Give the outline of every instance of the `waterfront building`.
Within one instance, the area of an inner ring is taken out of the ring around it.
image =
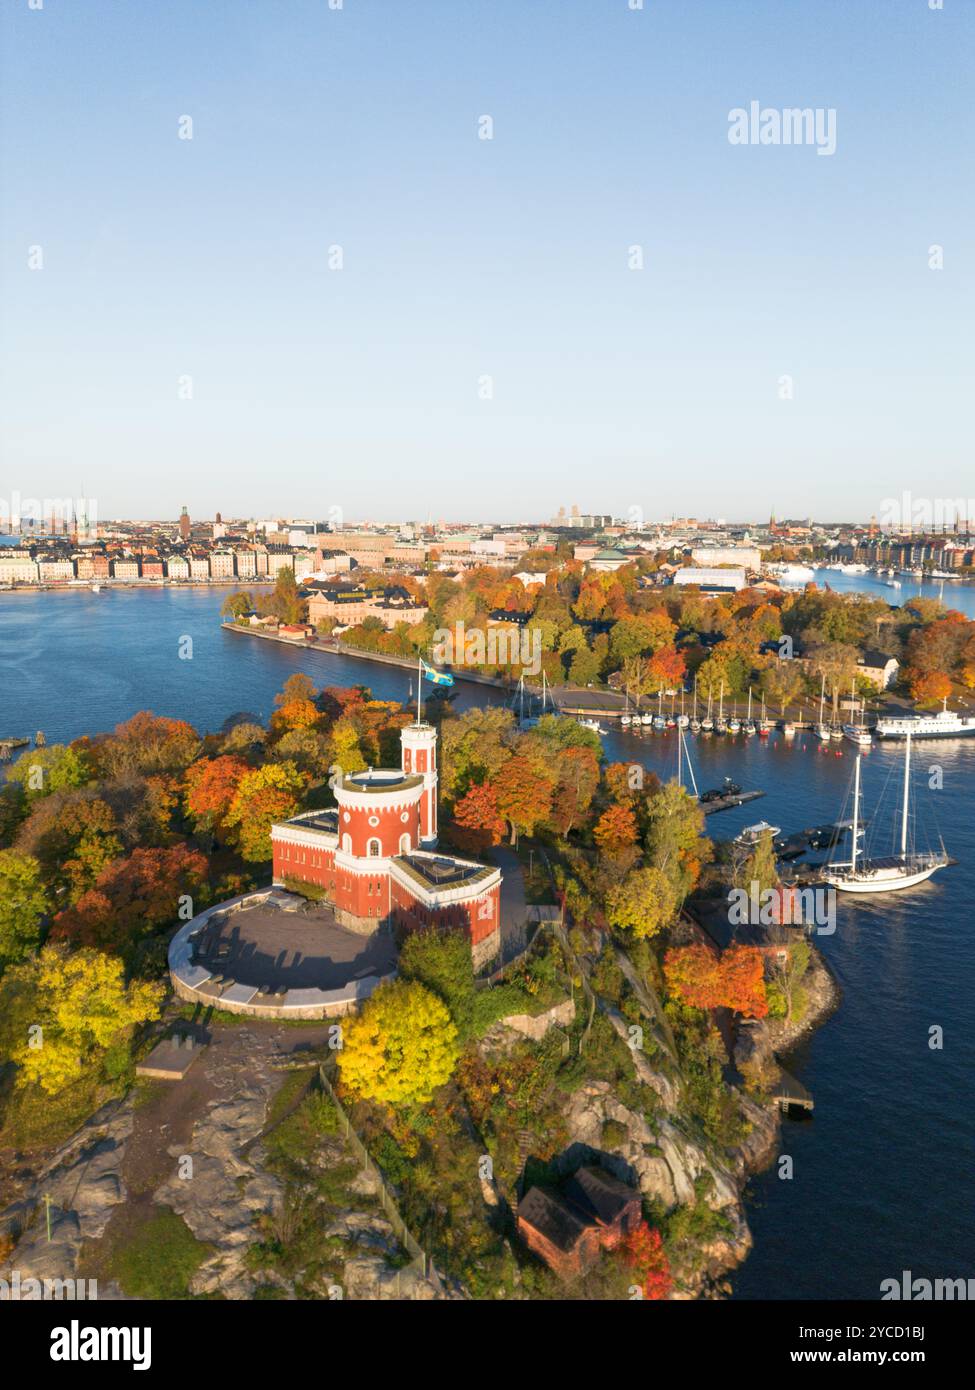
[[[169,556],[166,561],[166,568],[167,576],[172,579],[183,580],[189,579],[190,575],[190,567],[189,562],[185,557],[179,556]]]
[[[75,578],[74,563],[69,559],[59,559],[42,559],[38,561],[38,575],[40,583],[63,582]]]
[[[243,578],[256,576],[256,558],[253,551],[241,548],[234,551],[235,566],[237,575]]]
[[[226,550],[215,550],[210,552],[209,558],[210,568],[210,577],[217,579],[232,578],[234,574],[234,556],[232,551]]]
[[[205,555],[192,555],[189,560],[190,578],[195,581],[208,580],[210,577],[209,557]]]
[[[135,559],[119,559],[112,561],[112,575],[115,579],[124,580],[131,580],[139,578],[139,564]]]
[[[308,617],[310,622],[316,625],[324,619],[334,619],[344,626],[356,625],[369,617],[378,617],[386,629],[392,629],[399,623],[404,622],[412,625],[423,621],[429,611],[426,605],[415,602],[407,591],[398,585],[375,588],[339,584],[310,590]]]
[[[0,584],[29,583],[37,584],[39,578],[38,564],[27,551],[15,551],[12,553],[0,554]]]

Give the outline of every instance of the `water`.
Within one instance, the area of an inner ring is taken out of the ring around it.
[[[975,955],[969,906],[975,894],[975,744],[975,739],[915,745],[919,785],[934,763],[944,768],[944,789],[918,798],[939,822],[949,849],[960,862],[914,890],[863,901],[841,897],[836,935],[817,938],[844,992],[840,1010],[796,1053],[789,1066],[815,1095],[816,1111],[810,1121],[785,1121],[783,1148],[794,1160],[794,1179],[782,1182],[774,1169],[753,1182],[748,1207],[756,1248],[734,1280],[736,1298],[878,1297],[880,1281],[908,1269],[925,1278],[970,1276],[975,1239],[971,1172],[975,1135],[974,1077]],[[311,653],[222,631],[218,621],[222,592],[186,590],[0,594],[0,735],[43,731],[52,742],[111,727],[141,708],[188,719],[199,729],[217,729],[231,713],[247,710],[266,720],[286,676],[303,669],[319,684],[368,684],[377,696],[404,700],[410,682],[408,672],[334,655]],[[717,786],[725,775],[768,794],[759,802],[709,818],[709,832],[725,837],[762,818],[790,831],[839,818],[854,763],[850,744],[822,746],[809,734],[787,741],[777,733],[768,739],[689,738],[699,787]],[[618,731],[604,739],[607,758],[640,762],[666,778],[676,769],[676,735]],[[869,814],[888,775],[898,773],[903,748],[880,745],[863,757],[864,804]],[[497,692],[458,682],[459,707],[498,699]],[[973,591],[964,585],[946,585],[951,604],[970,612]],[[865,580],[826,571],[830,585],[866,587]],[[944,1028],[944,1050],[928,1048],[929,1028]],[[179,643],[186,635],[193,638],[193,660],[179,660]]]
[[[847,575],[839,571],[823,568],[814,568],[815,582],[822,588],[825,584],[838,593],[862,592],[893,605],[902,605],[917,597],[939,600],[947,608],[957,610],[969,618],[975,618],[975,585],[966,581],[918,579],[906,574],[880,578],[872,574]],[[899,587],[889,587],[896,581]]]
[[[74,590],[0,593],[0,737],[44,732],[49,744],[111,729],[140,709],[188,720],[202,732],[218,730],[230,714],[246,711],[266,722],[273,710],[273,700],[290,674],[304,670],[318,686],[368,684],[376,697],[406,701],[410,689],[411,671],[328,653],[307,651],[222,630],[219,614],[226,590],[197,588]],[[456,705],[461,709],[496,697],[491,689],[459,684]],[[192,659],[180,658],[188,637],[192,642]]]

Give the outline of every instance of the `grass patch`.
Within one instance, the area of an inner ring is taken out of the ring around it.
[[[158,1207],[142,1222],[126,1234],[125,1242],[112,1252],[108,1268],[108,1277],[117,1280],[125,1293],[137,1298],[170,1300],[190,1298],[190,1281],[210,1252],[210,1247],[196,1239],[181,1216],[168,1208]]]
[[[27,1150],[57,1146],[66,1140],[94,1113],[108,1101],[118,1097],[124,1090],[124,1085],[106,1082],[99,1069],[53,1096],[37,1086],[18,1088],[13,1085],[12,1069],[8,1070],[0,1097],[0,1148]]]

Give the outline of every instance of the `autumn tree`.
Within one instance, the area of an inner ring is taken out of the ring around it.
[[[144,775],[163,773],[181,774],[198,755],[203,743],[194,728],[184,721],[155,715],[148,711],[140,711],[127,721],[118,725],[112,734],[102,736],[91,741],[89,751],[98,775],[103,778],[121,778],[137,773]]]
[[[511,843],[516,845],[519,834],[532,834],[537,826],[549,818],[551,811],[554,779],[542,759],[523,752],[519,752],[512,756],[492,783],[498,810],[511,826]]]
[[[473,852],[481,852],[490,846],[499,844],[503,838],[506,827],[505,819],[499,811],[496,790],[489,784],[473,784],[454,806],[453,819],[455,826],[459,828],[464,847]]]
[[[137,848],[126,858],[114,860],[99,876],[93,887],[79,897],[75,904],[57,914],[51,928],[51,938],[114,952],[124,950],[160,928],[176,921],[182,898],[186,898],[192,916],[191,901],[207,880],[207,859],[199,852],[182,843],[165,848]]]
[[[635,813],[631,806],[615,801],[602,813],[593,830],[593,836],[597,845],[602,852],[611,856],[618,856],[635,845],[637,837],[637,823]]]
[[[197,831],[223,838],[226,828],[225,824],[242,778],[251,768],[242,758],[228,754],[223,754],[214,758],[200,760],[191,765],[184,776],[183,795],[186,814],[193,822]]]
[[[13,849],[0,850],[0,972],[22,960],[36,950],[40,940],[41,924],[49,908],[49,897],[41,876],[41,867],[35,858]]]
[[[702,943],[667,950],[664,960],[664,972],[668,993],[682,1003],[691,1007],[707,1010],[719,1007],[722,1002],[721,970],[717,954]]]
[[[390,1105],[418,1104],[429,1101],[436,1090],[450,1079],[459,1056],[458,1032],[445,1003],[421,983],[398,980],[383,984],[370,996],[361,1013],[343,1026],[342,1048],[336,1054],[342,1083],[352,1094]]]
[[[0,988],[0,1027],[4,1032],[5,1051],[15,1065],[18,1086],[37,1085],[52,1096],[81,1078],[115,1041],[127,1035],[133,1027],[157,1019],[164,994],[163,985],[134,981],[126,986],[122,961],[85,948],[71,953],[64,947],[45,946],[39,955],[7,970]]]
[[[759,1019],[765,1017],[768,1011],[764,979],[764,964],[762,954],[756,947],[743,945],[732,945],[721,954],[720,967],[722,1002],[724,1006],[747,1017]]]
[[[234,622],[238,622],[252,612],[254,607],[251,594],[243,591],[236,591],[226,596],[221,607],[221,615],[229,618]]]
[[[643,1298],[649,1300],[660,1300],[668,1298],[673,1288],[673,1280],[667,1255],[658,1229],[649,1227],[646,1221],[642,1220],[625,1235],[620,1247],[623,1260],[627,1268],[633,1271],[642,1293]]]
[[[57,794],[39,803],[20,831],[17,844],[37,857],[47,884],[58,897],[72,905],[94,883],[106,867],[123,853],[121,831],[113,809],[88,787],[68,793]]]
[[[606,898],[606,917],[612,927],[628,933],[636,940],[654,936],[673,922],[677,911],[676,895],[667,877],[658,869],[650,867],[632,869],[621,883],[610,888]]]
[[[259,768],[249,770],[241,777],[224,824],[231,834],[243,859],[254,862],[266,861],[272,857],[270,830],[273,822],[287,820],[299,811],[306,778],[292,762],[266,764]]]

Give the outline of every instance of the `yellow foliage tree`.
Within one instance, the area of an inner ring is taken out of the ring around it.
[[[429,1101],[436,1089],[448,1081],[459,1057],[458,1032],[445,1005],[438,997],[417,982],[394,981],[380,986],[366,1003],[360,1015],[343,1028],[343,1045],[337,1056],[342,1082],[358,1096],[394,1105]]]
[[[34,958],[7,971],[3,983],[3,1005],[17,1000],[11,1016],[28,1020],[31,1026],[19,1029],[9,1053],[18,1070],[17,1085],[37,1084],[52,1095],[79,1079],[104,1050],[131,1027],[158,1018],[164,993],[163,985],[136,981],[126,986],[122,961],[88,948],[69,953],[65,947],[47,946]]]

